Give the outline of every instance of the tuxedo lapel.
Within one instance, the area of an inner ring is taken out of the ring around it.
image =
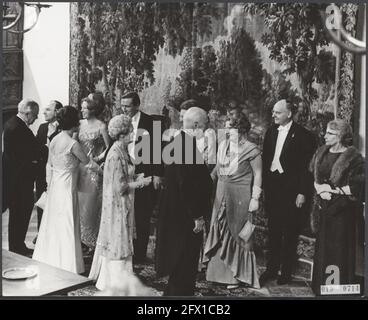
[[[289,130],[284,143],[280,156],[281,157],[283,156],[286,151],[287,153],[288,147],[289,147],[291,142],[295,135],[296,127],[295,123],[293,122]]]
[[[38,133],[38,138],[41,144],[44,145],[47,143],[47,137],[48,127],[48,123],[44,123],[40,125]]]
[[[275,152],[276,146],[278,135],[278,131],[277,126],[273,126],[271,130],[271,136],[270,138],[271,142],[270,147],[271,145],[270,152],[271,160],[270,158],[271,162],[273,158]]]
[[[137,128],[139,129],[143,129],[148,131],[149,133],[149,119],[147,115],[145,113],[141,112],[140,117]],[[141,134],[140,136],[138,136],[135,142],[135,144],[141,142],[142,138]]]
[[[148,130],[148,126],[147,123],[148,117],[145,113],[141,112],[140,117],[138,124],[138,128],[143,129],[144,129]]]
[[[60,133],[61,129],[60,131],[59,127],[57,127],[54,133],[51,134],[49,138],[50,142],[51,142],[54,137],[59,133]]]

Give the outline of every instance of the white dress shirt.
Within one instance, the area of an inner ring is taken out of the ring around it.
[[[292,123],[292,121],[290,121],[287,125],[283,126],[280,125],[278,128],[278,134],[275,151],[273,159],[271,166],[271,171],[274,172],[278,169],[279,173],[283,173],[284,171],[281,165],[280,160],[281,151],[282,151],[287,135],[291,127]]]
[[[133,133],[132,134],[132,141],[128,146],[128,151],[132,159],[135,159],[134,153],[135,151],[135,145],[137,134],[138,126],[140,119],[141,113],[139,110],[132,118]]]
[[[197,139],[197,147],[202,155],[207,165],[208,164],[216,164],[216,134],[214,130],[212,129],[207,129],[201,137]]]
[[[52,122],[48,124],[47,141],[47,146],[49,146],[50,142],[50,136],[56,131],[58,123],[59,122],[55,121],[53,122]]]

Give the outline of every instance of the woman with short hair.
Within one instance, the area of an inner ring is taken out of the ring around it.
[[[208,263],[206,280],[229,285],[228,289],[236,288],[242,283],[252,287],[259,288],[259,284],[255,254],[253,250],[253,238],[251,229],[252,217],[258,209],[262,182],[262,169],[261,152],[255,144],[246,139],[252,125],[243,113],[238,113],[229,121],[230,139],[223,140],[219,147],[216,166],[212,173],[213,180],[218,179],[210,229],[205,249],[205,257],[204,262]]]
[[[342,120],[338,119],[328,122],[325,138],[325,144],[317,150],[311,162],[310,169],[314,175],[315,196],[311,219],[313,232],[317,233],[315,249],[313,272],[312,289],[317,296],[321,294],[321,285],[326,285],[327,279],[334,271],[339,278],[334,284],[355,284],[355,259],[356,219],[364,197],[364,162],[363,158],[357,149],[351,145],[352,141],[352,130],[349,124]]]
[[[107,155],[104,166],[103,181],[102,208],[101,219],[92,266],[89,277],[97,281],[96,286],[99,290],[104,290],[109,287],[113,286],[114,279],[118,279],[120,274],[127,271],[133,273],[132,261],[133,251],[133,240],[135,236],[134,207],[134,190],[137,188],[142,188],[150,184],[152,177],[135,177],[134,172],[135,168],[128,153],[128,145],[131,141],[133,128],[130,117],[126,115],[118,115],[111,119],[108,126],[108,132],[114,142]]]
[[[79,124],[79,116],[76,108],[70,106],[66,106],[57,111],[57,119],[59,127],[62,131],[51,141],[49,148],[48,168],[47,173],[47,198],[34,252],[33,259],[37,260],[74,273],[84,273],[84,266],[80,236],[80,224],[78,208],[77,189],[77,180],[78,168],[80,164],[84,166],[89,163],[89,159],[84,152],[81,146],[72,136],[77,131]]]

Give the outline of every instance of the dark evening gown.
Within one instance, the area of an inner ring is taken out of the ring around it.
[[[326,281],[337,270],[339,270],[339,283],[327,283],[328,284],[356,284],[355,275],[356,223],[357,201],[353,201],[350,196],[340,195],[332,195],[332,199],[328,201],[326,200],[320,200],[319,215],[319,227],[315,247],[312,288],[316,295],[321,295],[321,285],[326,285]],[[328,182],[333,167],[335,163],[341,155],[341,153],[335,153],[327,152],[321,162],[318,170],[322,180]]]

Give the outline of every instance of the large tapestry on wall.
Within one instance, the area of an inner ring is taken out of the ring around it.
[[[106,119],[114,115],[119,107],[121,93],[130,90],[136,90],[140,93],[143,110],[150,114],[164,114],[173,128],[178,126],[180,104],[187,99],[197,99],[203,108],[210,111],[211,125],[215,128],[223,127],[227,106],[234,101],[242,107],[252,123],[251,139],[261,145],[263,134],[271,122],[271,110],[277,100],[288,97],[298,106],[296,121],[309,128],[321,142],[326,124],[336,113],[351,122],[354,109],[354,60],[350,53],[343,53],[329,40],[320,13],[326,9],[327,4],[297,4],[205,3],[71,3],[71,37],[70,94],[71,104],[79,105],[82,98],[95,90],[103,91],[109,107],[105,115]],[[348,22],[350,30],[355,30],[357,5],[341,5],[344,21]],[[261,214],[257,224],[261,230],[266,224]],[[309,235],[306,221],[303,233]]]

